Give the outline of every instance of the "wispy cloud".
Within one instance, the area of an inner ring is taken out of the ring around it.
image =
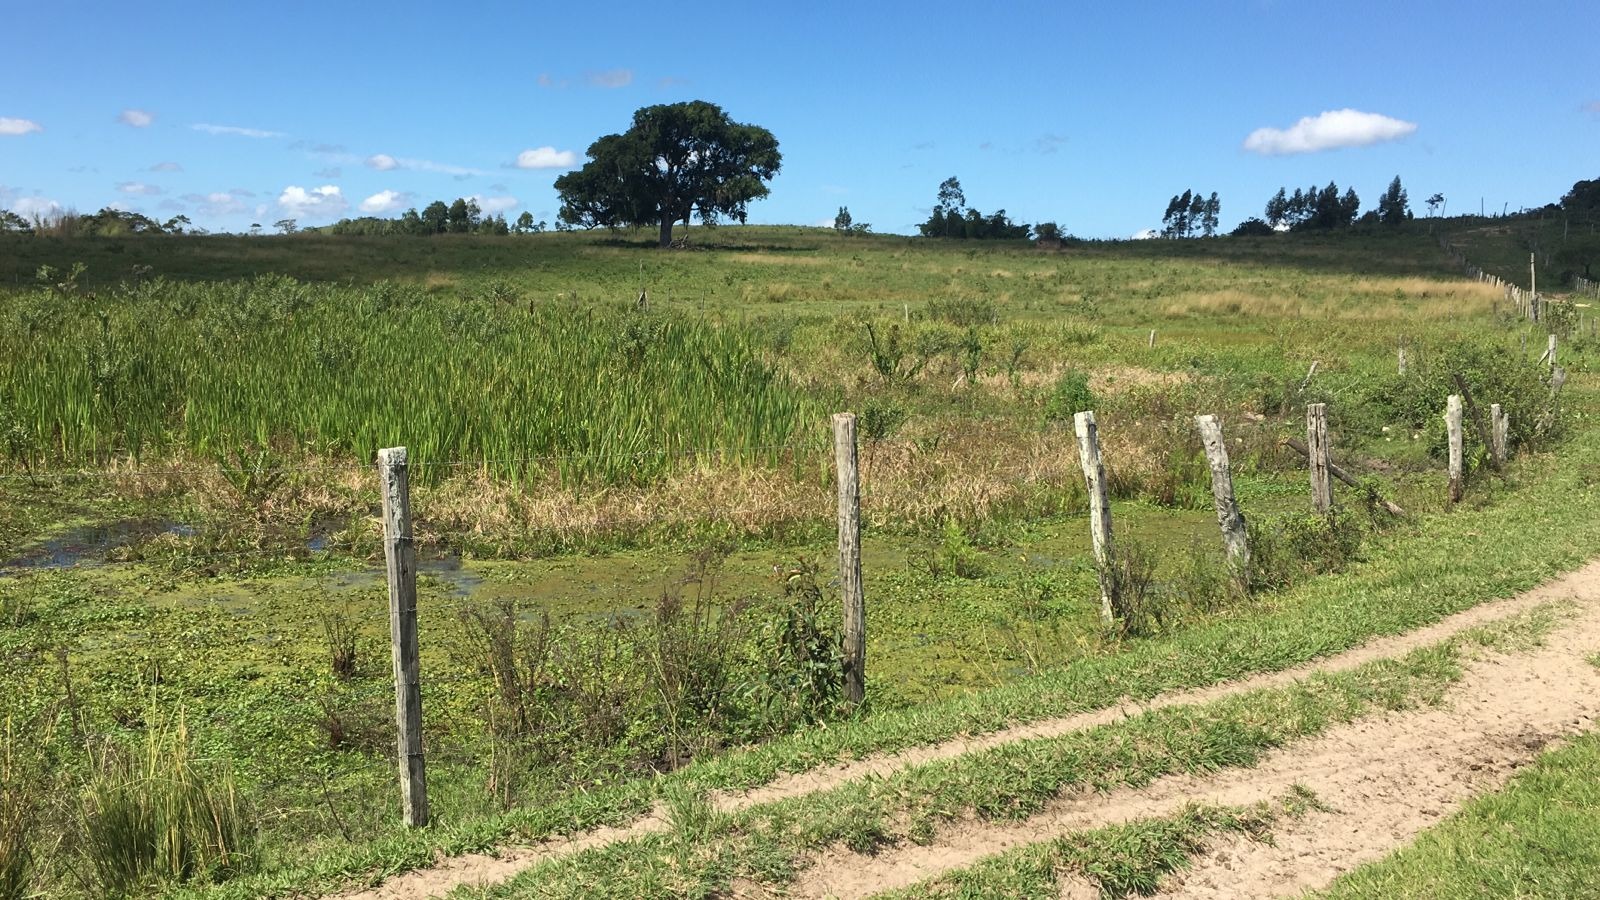
[[[607,89],[615,89],[625,87],[631,84],[634,79],[634,73],[632,69],[626,68],[616,68],[614,69],[587,72],[584,76],[585,83],[592,87]]]
[[[676,76],[665,76],[658,79],[656,83],[657,87],[663,89],[669,89],[679,87],[686,87],[692,83],[689,79]]]
[[[518,169],[564,169],[574,167],[577,163],[577,153],[569,150],[558,150],[551,145],[521,151],[513,164]]]
[[[1062,145],[1068,142],[1068,136],[1055,133],[1046,133],[1036,138],[1034,144],[1036,152],[1046,155],[1056,153]]]
[[[210,217],[219,217],[244,214],[250,212],[250,207],[245,201],[246,197],[253,196],[250,192],[236,190],[226,192],[192,193],[183,195],[182,199],[195,206],[195,212]]]
[[[221,135],[238,136],[262,139],[287,137],[286,133],[252,128],[201,123],[191,125],[192,130],[214,135]]]
[[[155,118],[153,114],[143,109],[123,109],[116,119],[122,124],[137,128],[144,128],[150,126]]]
[[[159,186],[130,181],[117,184],[117,190],[125,194],[151,196],[162,194],[163,190]]]
[[[37,122],[27,119],[20,118],[0,117],[0,135],[11,136],[19,136],[44,130]]]
[[[470,176],[487,175],[485,171],[473,168],[423,159],[400,157],[379,153],[368,157],[363,161],[367,167],[380,171],[389,171],[400,169],[429,172],[459,176]]]
[[[342,177],[342,168],[337,166],[326,167],[313,173],[316,177],[324,179],[336,179]]]
[[[292,185],[285,188],[278,198],[278,206],[285,212],[297,217],[329,218],[341,214],[349,207],[338,185],[325,185],[307,190],[299,186]]]
[[[162,172],[166,173],[183,171],[182,165],[176,162],[168,161],[164,161],[153,165],[148,170],[152,172]]]
[[[363,213],[372,214],[379,214],[396,211],[408,205],[411,201],[412,194],[405,192],[399,192],[386,189],[368,197],[359,204],[359,208]]]
[[[1600,116],[1600,99],[1592,100],[1582,105],[1582,111],[1596,116]]]
[[[1286,155],[1316,152],[1332,149],[1365,146],[1399,139],[1414,133],[1418,128],[1417,124],[1379,114],[1347,109],[1324,112],[1316,116],[1303,118],[1287,129],[1264,127],[1252,132],[1243,142],[1243,149],[1264,155]]]

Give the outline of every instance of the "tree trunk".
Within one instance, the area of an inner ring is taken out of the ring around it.
[[[675,221],[664,216],[663,217],[660,224],[659,237],[659,246],[662,248],[670,247],[672,240],[672,233]]]

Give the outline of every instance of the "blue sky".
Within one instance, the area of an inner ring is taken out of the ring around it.
[[[1168,198],[1188,187],[1220,192],[1224,225],[1258,214],[1275,188],[1333,181],[1355,187],[1368,208],[1397,173],[1417,206],[1431,192],[1444,192],[1451,212],[1544,204],[1581,178],[1600,177],[1600,71],[1576,60],[1598,10],[1589,2],[1319,3],[1260,0],[1178,3],[676,3],[548,4],[476,2],[79,3],[74,0],[0,0],[8,33],[7,76],[0,88],[0,206],[30,211],[118,205],[164,219],[182,211],[203,227],[234,231],[289,215],[311,225],[370,209],[389,216],[436,198],[478,196],[484,208],[553,219],[558,203],[550,183],[601,134],[623,130],[638,106],[702,98],[776,133],[785,159],[770,198],[751,207],[754,222],[817,224],[843,205],[880,231],[908,232],[925,216],[942,178],[959,175],[970,204],[1026,221],[1056,220],[1083,237],[1124,237],[1158,224]]]

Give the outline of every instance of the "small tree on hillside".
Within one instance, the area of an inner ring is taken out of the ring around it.
[[[1400,177],[1396,175],[1378,201],[1377,213],[1379,221],[1388,225],[1401,224],[1411,218],[1407,194],[1402,185]]]
[[[838,211],[833,221],[833,228],[837,231],[843,233],[847,233],[851,230],[852,219],[847,206],[841,206]]]
[[[1436,192],[1425,201],[1429,211],[1429,215],[1432,216],[1439,212],[1446,202],[1444,194]]]
[[[274,227],[282,234],[286,235],[293,234],[298,231],[297,221],[292,218],[285,218],[279,220],[274,223]]]

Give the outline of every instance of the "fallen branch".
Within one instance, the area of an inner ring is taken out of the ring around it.
[[[1362,484],[1340,467],[1330,461],[1328,467],[1329,473],[1341,482],[1351,487],[1360,489],[1365,487]],[[1374,491],[1372,495],[1375,501],[1391,515],[1404,518],[1408,515],[1402,508],[1379,495]],[[1309,459],[1309,450],[1304,442],[1296,438],[1291,437],[1284,439],[1283,444],[1298,452]]]

